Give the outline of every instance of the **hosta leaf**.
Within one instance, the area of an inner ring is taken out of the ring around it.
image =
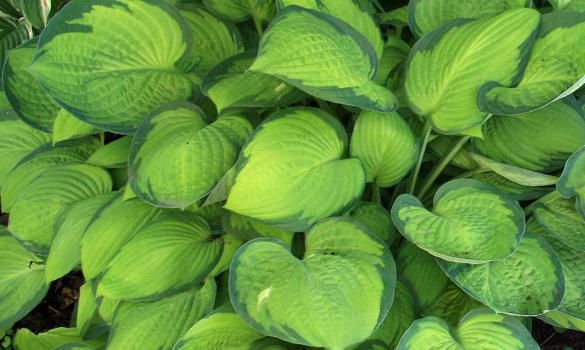
[[[391,217],[387,210],[379,204],[372,202],[362,202],[350,211],[347,215],[356,221],[367,227],[372,232],[376,234],[389,245],[391,245],[395,237],[395,231],[393,226]]]
[[[3,67],[7,57],[7,53],[11,50],[17,47],[28,40],[34,35],[30,24],[26,21],[20,21],[16,22],[4,16],[0,16],[0,63]],[[15,16],[20,16],[17,12]]]
[[[393,25],[397,27],[404,27],[408,26],[408,5],[394,9],[390,11],[385,12],[381,14],[379,14],[378,18],[381,24],[389,24]]]
[[[125,136],[109,143],[95,152],[87,159],[87,163],[107,168],[122,168],[128,166],[128,159],[133,138],[132,136]]]
[[[292,243],[294,232],[282,230],[247,217],[231,212],[226,211],[223,215],[222,220],[222,229],[227,233],[237,236],[246,241],[260,237],[274,237],[292,246]]]
[[[569,11],[557,11],[542,16],[542,24],[538,38],[534,44],[525,72],[518,86],[514,87],[501,86],[497,83],[490,83],[483,87],[478,98],[478,102],[481,109],[492,114],[511,115],[526,113],[545,106],[570,94],[585,83],[585,58],[582,54],[583,41],[585,37],[585,13],[580,13]]]
[[[100,196],[89,198],[73,204],[62,212],[56,222],[55,227],[55,236],[50,249],[46,264],[46,278],[49,283],[67,274],[80,263],[81,243],[82,236],[97,210],[109,201],[113,199],[114,193],[108,193]]]
[[[421,36],[439,27],[446,22],[454,19],[461,18],[475,19],[491,17],[512,9],[527,7],[531,5],[532,0],[494,0],[487,2],[480,0],[468,0],[463,2],[455,0],[414,0],[409,2],[408,17],[410,28],[416,35]]]
[[[15,348],[21,350],[48,350],[63,349],[60,347],[68,344],[75,343],[79,344],[82,340],[75,328],[58,328],[52,329],[47,332],[36,334],[25,328],[19,329],[14,339]],[[90,349],[96,349],[103,345],[100,340],[93,340],[88,342]]]
[[[504,315],[496,314],[492,311],[484,308],[468,312],[456,328],[451,327],[442,319],[435,317],[428,317],[415,321],[400,340],[397,350],[414,350],[426,348],[439,349],[485,350],[497,349],[502,350],[537,350],[541,348],[531,336],[527,329],[518,321]]]
[[[408,125],[397,112],[382,113],[366,111],[360,114],[357,120],[352,134],[350,152],[352,156],[361,160],[366,170],[367,180],[381,187],[390,187],[397,183],[406,176],[417,161],[419,150],[418,141]]]
[[[481,166],[488,169],[509,180],[520,185],[531,187],[546,186],[554,185],[558,182],[559,178],[555,176],[535,172],[511,165],[504,164],[482,156],[477,154],[472,154],[471,157]]]
[[[289,231],[301,231],[307,229],[319,220],[342,212],[361,196],[365,182],[365,175],[360,161],[356,159],[343,159],[347,146],[347,135],[339,121],[322,111],[311,108],[295,108],[280,111],[274,114],[255,131],[243,149],[237,164],[239,171],[224,208]]]
[[[557,185],[557,189],[564,198],[576,197],[576,208],[585,220],[585,146],[583,146],[572,155],[568,160],[559,181]]]
[[[269,75],[247,70],[256,58],[256,50],[251,50],[227,59],[212,69],[203,80],[201,91],[214,102],[219,112],[231,107],[272,107],[288,105],[299,100],[305,96],[302,92],[279,79]]]
[[[258,21],[267,21],[272,17],[275,11],[274,0],[203,0],[203,2],[210,11],[233,22],[241,22],[246,20],[251,17],[255,18]]]
[[[47,169],[37,178],[27,186],[11,208],[10,216],[9,229],[18,239],[43,250],[47,249],[51,243],[55,234],[53,228],[61,211],[67,206],[85,199],[91,198],[111,191],[112,185],[110,176],[104,169],[84,164],[64,164]]]
[[[41,259],[30,252],[15,239],[8,232],[4,226],[0,226],[0,301],[0,330],[9,330],[15,322],[19,320],[31,311],[44,297],[48,289],[44,276],[44,267],[41,263]]]
[[[55,143],[66,140],[80,138],[89,135],[97,133],[98,131],[95,127],[80,120],[75,117],[70,113],[63,109],[60,109],[55,118],[52,129],[53,142]]]
[[[543,225],[546,229],[563,242],[573,248],[585,252],[585,219],[576,211],[573,200],[563,199],[557,191],[548,196],[544,197],[537,202],[534,207],[534,213],[539,223]]]
[[[95,295],[92,284],[85,283],[80,287],[79,294],[79,298],[77,307],[77,311],[75,315],[75,324],[79,335],[83,337],[85,336],[97,312],[97,303]]]
[[[585,1],[581,0],[548,0],[548,2],[552,5],[555,10],[567,10],[572,11],[585,12]]]
[[[563,299],[565,288],[565,282],[559,258],[550,245],[543,239],[531,233],[526,233],[523,237],[518,250],[503,261],[495,261],[480,265],[461,264],[438,260],[439,264],[443,269],[456,284],[470,295],[495,311],[501,313],[524,316],[539,315],[557,308]]]
[[[486,120],[488,113],[481,111],[476,104],[476,98],[481,86],[490,81],[496,81],[505,86],[511,86],[520,78],[524,64],[528,57],[530,46],[536,35],[540,19],[539,13],[531,9],[519,9],[506,12],[495,17],[479,20],[460,19],[449,22],[429,33],[416,43],[409,57],[405,85],[410,106],[416,113],[427,118],[439,133],[466,133],[466,129],[478,126]],[[484,58],[491,57],[490,61]]]
[[[377,83],[382,84],[391,89],[399,89],[398,83],[402,76],[404,63],[406,61],[411,48],[405,41],[396,36],[389,36],[384,45],[384,49],[381,57],[378,61],[377,71],[374,80]]]
[[[86,279],[89,280],[96,278],[106,267],[124,244],[134,236],[136,232],[156,218],[161,213],[160,209],[149,205],[137,199],[122,200],[120,193],[116,198],[107,203],[99,209],[83,235],[81,247],[81,257],[83,273]]]
[[[362,109],[380,111],[392,111],[398,107],[397,98],[391,91],[373,82],[376,69],[376,54],[372,47],[361,34],[344,22],[324,13],[295,6],[287,6],[273,21],[261,41],[258,57],[250,69],[252,71],[270,74],[318,98],[329,101],[358,107]]]
[[[97,0],[90,2],[75,0],[69,3],[53,18],[40,37],[38,49],[30,69],[37,80],[58,103],[78,118],[96,127],[121,133],[132,133],[150,110],[165,103],[188,98],[192,93],[192,82],[186,74],[192,64],[187,58],[191,50],[191,32],[177,10],[170,4],[162,0],[135,1],[131,0]],[[75,64],[65,66],[62,62],[70,62]]]
[[[237,252],[230,269],[230,296],[236,310],[243,319],[262,334],[278,337],[289,342],[338,350],[362,341],[372,334],[385,317],[392,303],[396,281],[394,261],[386,245],[363,226],[348,219],[334,218],[317,223],[307,234],[305,255],[302,260],[297,259],[282,242],[267,238],[256,239],[245,245]]]
[[[585,332],[585,321],[579,319],[575,317],[570,316],[558,311],[551,311],[547,313],[539,317],[539,318],[548,323],[556,327],[564,328],[569,329],[573,329],[578,331]]]
[[[49,15],[51,11],[52,0],[19,0],[19,7],[28,22],[32,24],[32,26],[38,29],[42,29],[46,26]]]
[[[452,325],[456,325],[466,313],[483,305],[472,298],[453,283],[449,283],[447,287],[438,297],[433,303],[423,308],[422,313],[425,316],[435,316],[443,319]]]
[[[216,293],[216,286],[214,280],[209,280],[201,287],[155,301],[134,303],[128,302],[121,303],[116,312],[114,317],[108,344],[108,350],[151,350],[170,349],[181,336],[197,321],[205,316],[212,310]]]
[[[459,179],[450,182],[442,186],[435,195],[433,212],[428,211],[417,198],[409,194],[399,195],[392,208],[392,216],[394,224],[403,235],[418,246],[432,254],[446,260],[458,262],[479,263],[495,260],[502,260],[514,252],[517,248],[525,228],[524,213],[518,203],[501,194],[492,187],[475,180]]]
[[[447,156],[447,155],[459,141],[459,137],[442,135],[432,140],[429,145],[429,149],[441,159]],[[460,168],[470,170],[479,168],[476,162],[471,156],[471,147],[470,143],[466,143],[457,153],[453,158],[451,164]]]
[[[153,300],[180,292],[200,283],[208,275],[218,262],[222,254],[223,245],[218,235],[214,237],[208,224],[204,219],[190,213],[169,213],[159,217],[147,226],[136,233],[132,239],[128,242],[112,260],[106,269],[97,289],[97,295],[120,300]]]
[[[198,107],[188,104],[171,104],[153,112],[139,128],[134,138],[129,157],[129,182],[137,196],[146,201],[155,205],[165,207],[185,208],[210,192],[234,164],[240,149],[253,128],[252,123],[238,114],[221,117],[214,123],[206,125],[205,116]]]
[[[550,186],[546,187],[529,187],[518,184],[499,175],[494,172],[489,171],[473,175],[469,178],[483,182],[492,186],[512,199],[520,201],[525,200],[534,200],[539,198],[554,190],[554,187]]]
[[[547,172],[556,170],[563,167],[567,158],[585,143],[585,119],[570,101],[565,100],[554,103],[542,109],[529,113],[513,117],[493,116],[483,127],[484,140],[474,139],[474,146],[481,153],[492,159],[526,169],[534,171]]]

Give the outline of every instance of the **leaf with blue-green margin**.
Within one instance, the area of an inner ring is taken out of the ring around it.
[[[222,218],[222,229],[227,233],[237,236],[246,241],[261,237],[271,237],[276,238],[292,246],[292,243],[294,232],[280,229],[263,223],[259,221],[233,212],[225,211]]]
[[[576,208],[585,220],[585,145],[568,158],[563,171],[557,184],[557,191],[565,198],[569,198],[576,197]]]
[[[569,98],[563,101],[559,101],[539,110],[513,117],[495,116],[489,119],[483,126],[483,140],[474,139],[473,144],[476,150],[481,154],[498,161],[533,171],[544,172],[549,172],[560,169],[564,166],[567,159],[585,143],[585,118]]]
[[[83,340],[78,334],[76,328],[66,328],[58,327],[42,333],[35,334],[28,329],[22,328],[18,330],[14,339],[14,345],[17,350],[54,350],[66,344],[83,342]],[[102,340],[98,339],[96,340],[92,340],[87,342],[88,345],[93,346],[92,349],[97,349],[105,345]]]
[[[243,22],[251,17],[258,21],[269,21],[275,13],[274,0],[203,0],[203,3],[210,12],[234,22]]]
[[[482,167],[488,169],[505,178],[519,185],[530,187],[548,186],[555,185],[559,180],[559,178],[555,176],[544,174],[499,162],[477,154],[471,154],[471,158]]]
[[[33,37],[33,32],[30,24],[26,21],[17,21],[4,16],[0,16],[0,65],[3,67],[6,61],[8,52],[25,42]]]
[[[20,120],[13,110],[4,110],[0,112],[0,189],[3,187],[6,177],[13,168],[24,158],[38,148],[51,143],[51,135],[32,128]]]
[[[538,37],[532,48],[529,60],[521,80],[517,86],[512,87],[496,82],[492,82],[484,86],[479,93],[477,102],[481,110],[498,115],[514,115],[526,113],[543,107],[569,95],[585,83],[585,57],[582,53],[582,47],[585,42],[585,13],[581,13],[569,11],[555,11],[542,16],[542,23]]]
[[[205,196],[217,185],[224,175],[236,162],[240,149],[253,129],[252,123],[244,116],[238,113],[224,115],[208,125],[203,111],[194,105],[186,103],[166,105],[152,112],[138,129],[134,137],[129,156],[129,183],[138,197],[147,202],[161,207],[184,208]]]
[[[22,13],[26,19],[33,27],[38,29],[42,29],[46,26],[48,19],[52,6],[52,0],[18,0],[18,4],[20,9]]]
[[[441,159],[444,158],[459,141],[460,137],[441,135],[432,140],[429,144],[429,150],[434,154]],[[449,163],[460,168],[468,170],[477,169],[479,165],[471,158],[471,147],[470,143],[466,143],[456,154]]]
[[[52,128],[52,132],[53,144],[62,141],[79,138],[98,133],[98,129],[93,126],[82,121],[63,109],[60,109],[54,120]]]
[[[52,130],[55,119],[61,108],[43,89],[28,69],[36,52],[36,48],[38,41],[37,37],[8,52],[2,75],[2,84],[9,102],[16,112],[24,122],[37,129],[48,132]]]
[[[558,192],[554,192],[542,198],[534,204],[534,214],[539,223],[551,233],[567,245],[575,249],[585,252],[585,219],[578,213],[572,200],[562,198]]]
[[[192,94],[192,82],[187,74],[195,63],[190,61],[192,42],[191,30],[178,11],[169,2],[162,0],[135,1],[131,0],[97,0],[90,2],[74,0],[63,7],[52,19],[40,36],[37,53],[29,70],[51,96],[63,107],[78,118],[99,128],[120,133],[132,133],[151,110],[163,104],[178,100],[187,100]],[[63,66],[63,62],[71,63]]]
[[[365,37],[340,19],[324,13],[295,6],[288,6],[277,15],[262,38],[257,59],[249,70],[272,75],[320,99],[363,109],[385,112],[397,109],[398,105],[397,97],[388,89],[373,82],[376,71],[377,61],[376,53]]]
[[[44,274],[44,266],[41,258],[30,252],[13,237],[10,234],[5,227],[0,225],[0,301],[0,330],[9,330],[13,324],[28,314],[45,296],[48,290],[48,285],[45,281]]]
[[[86,280],[94,279],[100,275],[110,262],[116,255],[124,244],[130,240],[136,233],[153,220],[160,215],[162,211],[158,208],[149,205],[138,199],[134,199],[124,200],[121,193],[100,208],[92,219],[82,238],[81,245],[81,254],[82,270]]]
[[[230,270],[229,290],[232,303],[240,316],[255,329],[263,334],[276,337],[292,343],[322,347],[334,350],[344,349],[364,340],[372,334],[385,318],[392,304],[396,280],[395,264],[391,254],[384,242],[364,226],[350,219],[337,217],[321,221],[307,233],[305,243],[306,249],[302,260],[292,255],[289,247],[282,242],[271,238],[261,238],[251,241],[240,248],[233,260]]]
[[[376,53],[376,57],[381,59],[384,48],[384,43],[379,26],[374,19],[371,14],[364,9],[358,1],[354,0],[275,0],[280,11],[289,6],[297,6],[326,13],[343,21],[349,25],[358,32],[364,36],[372,47]]]
[[[131,145],[133,140],[133,136],[124,136],[109,143],[99,149],[95,152],[87,159],[87,163],[106,168],[124,168],[128,166],[128,161]]]
[[[243,43],[237,27],[233,24],[222,21],[200,7],[189,9],[181,10],[181,15],[184,17],[190,28],[194,39],[191,50],[190,59],[197,64],[192,71],[202,77],[210,71],[216,65],[228,58],[244,51]]]
[[[95,197],[111,191],[112,187],[111,177],[104,169],[90,165],[78,163],[72,163],[55,166],[46,170],[26,187],[11,208],[9,226],[9,230],[21,241],[22,241],[33,250],[46,253],[55,235],[54,226],[60,214],[67,206],[89,198]]]
[[[216,286],[213,280],[209,279],[202,286],[194,287],[188,291],[153,301],[132,303],[133,302],[122,302],[115,312],[107,348],[109,350],[150,350],[171,349],[176,342],[192,325],[212,311],[216,293]]]
[[[327,113],[315,108],[292,108],[278,111],[262,123],[252,134],[243,149],[237,163],[238,173],[225,205],[226,209],[288,231],[304,231],[320,220],[343,212],[362,196],[365,185],[365,172],[359,159],[344,159],[347,152],[347,134],[339,121]]]
[[[411,0],[408,6],[408,21],[411,30],[419,37],[424,35],[439,27],[450,20],[462,18],[471,19],[481,19],[495,16],[510,10],[532,6],[532,0],[494,0],[487,2],[480,0],[468,0],[463,2],[456,0]]]
[[[98,286],[96,295],[114,299],[134,301],[155,300],[183,291],[202,282],[208,275],[220,260],[223,250],[223,243],[219,236],[214,236],[207,222],[199,216],[187,212],[181,213],[173,213],[169,212],[162,215],[138,232],[121,248],[119,252],[110,262],[104,271]]]
[[[529,55],[529,51],[537,33],[540,21],[540,14],[534,9],[518,9],[505,12],[495,17],[477,20],[459,19],[448,22],[427,34],[415,44],[410,54],[407,65],[405,87],[410,107],[419,115],[424,116],[433,126],[437,132],[449,134],[457,133],[476,134],[466,129],[477,128],[489,117],[488,113],[480,110],[476,102],[478,92],[483,85],[491,81],[496,81],[505,86],[512,86],[519,80]],[[489,61],[484,59],[491,56]]]
[[[535,200],[553,191],[554,191],[554,186],[540,187],[529,187],[520,185],[501,176],[492,171],[487,171],[470,176],[471,179],[477,180],[490,185],[514,200],[520,201],[527,200]]]
[[[417,198],[409,194],[400,195],[394,203],[391,212],[393,221],[398,230],[409,240],[431,254],[446,260],[474,264],[497,260],[503,260],[516,250],[525,229],[524,213],[517,202],[502,194],[493,187],[475,180],[467,179],[457,179],[449,182],[439,188],[434,197],[432,211],[428,211]]]
[[[55,236],[52,242],[47,259],[45,271],[47,282],[51,282],[64,276],[80,264],[81,258],[81,241],[83,234],[99,208],[114,198],[115,193],[106,193],[101,195],[83,200],[73,204],[62,211],[55,224]]]
[[[213,101],[220,113],[227,108],[242,107],[253,107],[260,108],[285,106],[298,101],[306,96],[301,91],[270,75],[249,71],[248,69],[256,58],[256,50],[251,50],[231,57],[214,67],[203,79],[201,91]]]
[[[547,323],[560,328],[577,330],[578,331],[585,332],[585,321],[575,317],[566,314],[559,311],[551,311],[543,315],[539,316],[540,319]]]
[[[360,159],[366,170],[367,181],[375,184],[380,187],[390,187],[401,181],[410,171],[417,161],[419,152],[418,140],[408,125],[398,113],[394,112],[380,113],[381,112],[364,111],[358,117],[354,127],[351,139],[350,152],[351,156]]]
[[[565,281],[560,261],[554,249],[542,238],[527,231],[524,235],[517,251],[503,261],[495,261],[483,264],[462,264],[445,261],[438,259],[438,263],[452,281],[472,297],[499,313],[522,316],[536,316],[555,309],[560,305],[565,293]]]
[[[388,212],[382,205],[372,202],[362,202],[345,215],[348,216],[354,220],[359,222],[368,228],[372,232],[376,234],[390,246],[395,238],[395,231],[390,214]]]
[[[382,55],[378,61],[377,70],[373,80],[378,84],[382,84],[392,90],[398,89],[400,80],[402,78],[404,66],[411,48],[407,43],[397,36],[390,35],[387,39],[384,45],[384,49]]]
[[[468,312],[461,320],[457,327],[452,327],[443,320],[436,317],[427,317],[415,321],[400,340],[397,350],[439,349],[466,350],[539,350],[539,346],[525,327],[518,321],[508,316],[497,314],[485,307]]]

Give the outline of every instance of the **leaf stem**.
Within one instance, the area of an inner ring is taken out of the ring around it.
[[[432,125],[431,127],[430,121],[426,121],[422,133],[422,138],[420,148],[420,152],[415,166],[411,173],[408,184],[407,189],[407,193],[413,194],[416,184],[418,176],[423,160],[429,138],[432,130]]]
[[[256,16],[252,16],[253,21],[257,32],[260,38],[262,37],[264,32],[262,24],[262,20],[260,19]]]
[[[433,169],[418,193],[417,197],[420,198],[424,197],[424,196],[432,186],[435,181],[446,167],[469,140],[472,136],[464,136],[458,141],[450,151]]]
[[[372,198],[371,196],[372,201],[376,203],[381,205],[382,203],[380,189],[378,185],[374,183],[372,183]]]

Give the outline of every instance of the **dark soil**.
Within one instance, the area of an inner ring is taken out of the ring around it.
[[[562,333],[557,333],[553,327],[538,319],[534,319],[533,324],[533,336],[540,345],[542,350],[564,350],[568,349],[579,350],[585,350],[585,333],[571,330],[567,330]]]

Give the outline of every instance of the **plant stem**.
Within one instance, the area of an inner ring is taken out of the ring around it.
[[[429,121],[427,121],[424,126],[422,133],[422,138],[420,148],[420,152],[415,166],[411,173],[408,184],[407,189],[407,193],[413,194],[418,176],[422,163],[426,149],[429,138],[432,130],[432,127]]]
[[[380,189],[378,185],[374,183],[372,183],[372,201],[376,203],[381,205],[382,203]]]
[[[104,132],[100,132],[99,135],[100,142],[101,142],[103,146],[105,143],[105,134]]]
[[[464,136],[458,141],[450,151],[433,169],[431,173],[421,188],[417,196],[418,198],[422,198],[428,191],[432,186],[435,181],[442,172],[457,154],[461,149],[469,140],[472,137],[468,136]]]
[[[256,17],[258,16],[253,16],[253,21],[257,32],[260,39],[263,35],[264,31],[262,25],[262,20],[258,18]]]

